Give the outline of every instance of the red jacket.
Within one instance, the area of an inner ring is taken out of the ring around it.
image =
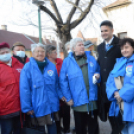
[[[13,57],[17,59],[18,61],[24,65],[25,64],[30,61],[29,60],[29,59],[25,54],[24,61],[18,56],[17,56],[13,54]]]
[[[59,77],[60,71],[62,66],[63,60],[59,58],[56,58],[55,63],[56,61],[56,67],[58,75]]]
[[[0,61],[0,115],[5,115],[13,113],[20,111],[20,104],[19,87],[19,82],[20,72],[23,67],[23,64],[19,62],[16,58],[12,57],[12,67],[11,67]]]
[[[29,58],[27,56],[26,61],[26,63],[29,62]]]

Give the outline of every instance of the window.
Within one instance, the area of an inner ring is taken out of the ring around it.
[[[125,38],[126,36],[127,38],[127,32],[120,32],[122,33],[118,33],[118,37],[121,39]]]

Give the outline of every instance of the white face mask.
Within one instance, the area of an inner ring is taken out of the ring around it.
[[[12,57],[11,53],[6,53],[8,54],[0,55],[0,61],[5,62],[7,62],[11,60],[11,55]]]
[[[19,57],[24,58],[25,56],[25,51],[16,51],[16,55]]]

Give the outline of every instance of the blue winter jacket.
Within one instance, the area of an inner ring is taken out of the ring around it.
[[[128,60],[127,58],[126,66],[125,70],[124,83],[123,87],[119,90],[119,94],[122,99],[124,102],[124,109],[123,120],[126,121],[134,122],[134,53]],[[112,101],[109,111],[109,116],[114,116],[118,115],[119,107],[117,104],[116,99],[114,97],[114,92],[118,90],[115,85],[114,78],[111,73],[110,74],[107,81],[106,88],[107,96],[110,101]],[[121,64],[125,57],[120,57],[122,58],[118,58],[115,66]],[[121,69],[120,71],[122,71]]]
[[[87,57],[88,69],[88,74],[87,74],[89,78],[89,99],[88,97],[86,88],[82,72],[76,61],[72,52],[70,52],[68,57],[65,59],[64,59],[60,73],[60,79],[59,77],[60,87],[61,89],[63,94],[67,100],[67,102],[73,99],[74,103],[74,107],[80,106],[90,102],[91,101],[96,101],[98,97],[97,94],[98,90],[97,85],[92,83],[93,78],[92,78],[95,73],[100,73],[100,69],[98,64],[93,56],[90,55],[90,52],[86,51],[85,53]]]
[[[47,64],[44,69],[44,73],[42,74],[34,58],[32,57],[31,57],[29,62],[26,64],[25,65],[21,72],[20,77],[20,93],[21,109],[23,113],[27,113],[29,111],[33,110],[35,114],[36,117],[39,117],[50,114],[59,110],[59,100],[58,95],[61,99],[62,97],[62,95],[60,91],[59,92],[58,80],[58,76],[57,71],[55,65],[48,60],[46,57],[47,63]]]

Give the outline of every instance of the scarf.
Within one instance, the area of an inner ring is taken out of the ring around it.
[[[74,53],[74,55],[75,59],[78,60],[82,58],[88,59],[87,58],[85,54],[76,56]]]
[[[13,58],[14,57],[18,60],[23,64],[27,63],[26,62],[27,57],[26,54],[23,61],[21,57],[20,59],[20,57],[13,54]]]
[[[41,72],[43,75],[44,69],[44,68],[47,64],[47,60],[46,60],[42,62],[38,61],[36,61]]]

